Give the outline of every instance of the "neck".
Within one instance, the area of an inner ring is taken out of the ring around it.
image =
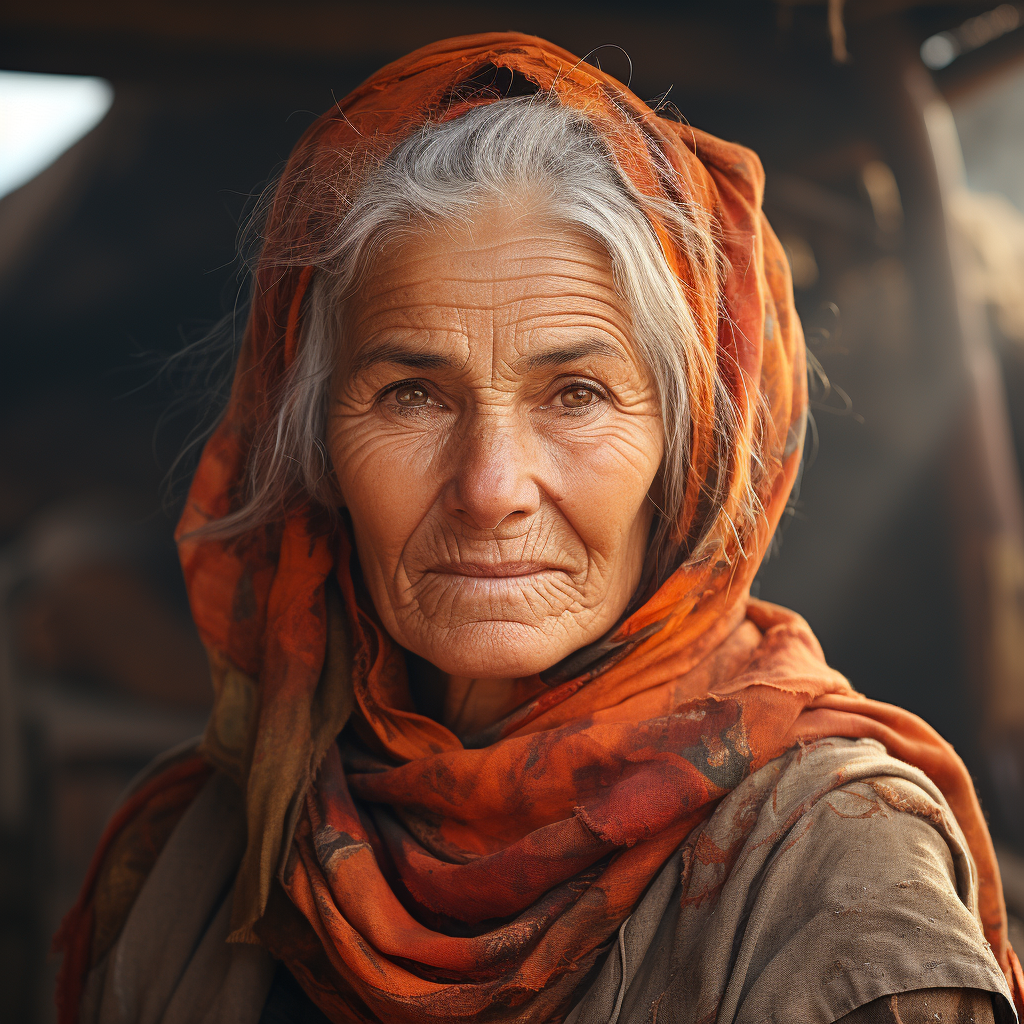
[[[442,679],[444,683],[443,708],[441,718],[442,723],[458,736],[473,735],[495,724],[517,707],[521,700],[516,679],[478,679],[444,675]]]
[[[475,678],[449,675],[441,672],[421,659],[417,658],[410,666],[410,682],[415,704],[422,713],[438,721],[458,736],[471,736],[488,728],[505,717],[533,695],[541,685],[536,677],[518,678]]]

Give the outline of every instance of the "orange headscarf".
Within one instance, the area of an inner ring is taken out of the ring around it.
[[[380,1020],[402,1024],[482,1019],[543,1021],[561,1017],[582,980],[671,853],[739,781],[796,743],[824,736],[877,737],[894,756],[921,767],[943,791],[967,837],[979,869],[984,930],[1019,1002],[1019,968],[1006,940],[1006,918],[992,846],[968,774],[952,749],[921,720],[902,710],[867,700],[825,664],[817,641],[799,616],[749,598],[749,587],[788,497],[800,461],[807,401],[803,342],[785,257],[761,210],[763,174],[755,154],[659,115],[608,75],[543,40],[516,34],[493,34],[438,42],[382,69],[315,123],[297,145],[275,195],[256,279],[252,312],[227,414],[205,449],[178,532],[193,613],[211,657],[218,696],[204,754],[245,786],[250,841],[236,887],[235,938],[265,943],[333,1021]],[[651,221],[739,411],[739,428],[725,456],[712,441],[718,414],[710,381],[690,379],[692,424],[686,498],[677,526],[680,566],[601,646],[602,656],[576,672],[556,671],[532,688],[532,697],[473,749],[412,707],[403,658],[358,587],[358,569],[345,528],[323,510],[296,498],[277,523],[228,541],[204,539],[193,531],[239,508],[254,440],[275,413],[279,385],[301,341],[302,304],[325,233],[322,183],[352,169],[385,155],[409,130],[495,99],[472,83],[499,72],[585,112],[642,198],[691,204],[711,216],[726,272],[698,268],[664,224]],[[765,513],[756,525],[736,530],[737,512],[752,479]],[[89,958],[70,925],[64,939],[79,974]],[[65,980],[65,1004],[74,1002],[74,978]],[[708,506],[712,482],[722,501]]]

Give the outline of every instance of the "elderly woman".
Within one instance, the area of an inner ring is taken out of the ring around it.
[[[537,38],[498,34],[440,42],[382,70],[318,121],[297,146],[272,201],[231,401],[196,473],[178,536],[195,618],[209,652],[217,703],[202,743],[171,753],[139,782],[111,823],[79,902],[62,929],[61,1021],[143,1024],[190,1022],[680,1022],[1013,1020],[1021,990],[990,841],[968,776],[952,749],[914,715],[864,699],[829,667],[799,616],[749,598],[749,586],[786,502],[800,461],[806,409],[803,343],[782,250],[759,210],[763,174],[755,155],[659,115],[607,75]]]

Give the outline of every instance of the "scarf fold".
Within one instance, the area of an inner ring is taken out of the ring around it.
[[[1019,968],[1010,946],[995,855],[969,776],[953,750],[918,717],[858,695],[825,661],[815,638],[800,616],[749,598],[749,587],[785,507],[800,462],[807,402],[803,341],[785,256],[761,211],[763,172],[754,153],[661,116],[602,71],[539,38],[508,33],[457,38],[428,46],[382,69],[313,124],[294,149],[271,206],[246,337],[228,410],[203,454],[177,534],[193,613],[211,657],[217,700],[205,742],[206,756],[246,787],[249,840],[236,888],[235,939],[266,944],[332,1021],[381,1020],[396,1023],[559,1020],[647,886],[684,839],[740,781],[791,746],[825,736],[872,737],[934,779],[955,812],[979,868],[983,929],[1020,1005]],[[648,214],[740,415],[726,455],[713,442],[720,415],[709,380],[688,379],[692,424],[685,503],[675,530],[682,552],[680,567],[600,645],[601,659],[569,661],[532,688],[533,696],[473,747],[414,709],[403,656],[357,591],[350,540],[345,527],[298,498],[278,523],[228,541],[204,539],[193,531],[239,508],[253,444],[275,413],[281,381],[301,341],[302,300],[359,171],[384,157],[410,130],[497,99],[490,82],[501,71],[586,113],[641,197],[690,205],[712,217],[723,270],[694,268],[679,240]],[[752,482],[765,514],[747,528],[737,514]],[[712,510],[705,499],[712,485],[725,499]]]

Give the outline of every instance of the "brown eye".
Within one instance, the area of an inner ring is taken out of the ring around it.
[[[407,407],[413,407],[424,406],[428,404],[429,397],[426,391],[421,386],[413,384],[401,387],[395,391],[395,399],[398,404]]]
[[[561,393],[561,400],[563,406],[571,408],[581,408],[591,405],[597,399],[597,395],[593,391],[588,388],[579,386],[575,386],[564,389]]]

